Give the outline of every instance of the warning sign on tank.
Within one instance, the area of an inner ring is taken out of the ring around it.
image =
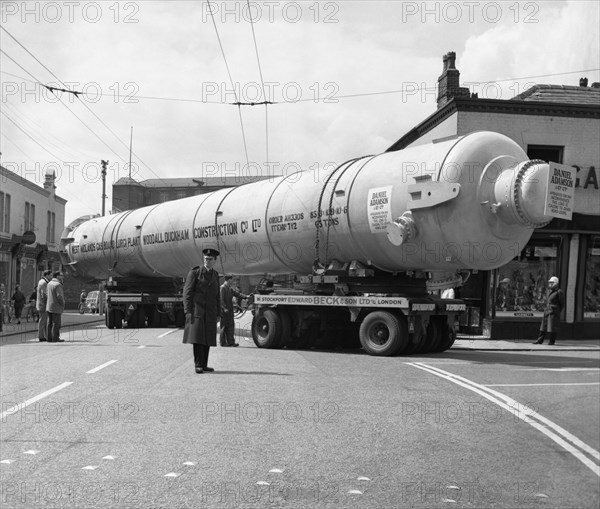
[[[552,162],[549,162],[549,173],[544,210],[545,215],[568,220],[571,220],[574,206],[574,191],[576,175],[576,168]]]
[[[372,233],[386,233],[386,225],[392,221],[391,210],[391,204],[392,186],[387,186],[385,187],[369,189],[367,209],[370,229]]]

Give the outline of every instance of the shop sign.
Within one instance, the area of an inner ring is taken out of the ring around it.
[[[36,237],[34,232],[32,231],[27,231],[23,233],[21,241],[22,244],[29,245],[34,244],[36,241]]]

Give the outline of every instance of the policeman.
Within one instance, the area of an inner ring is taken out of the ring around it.
[[[183,301],[186,318],[183,343],[192,344],[194,357],[195,373],[214,372],[213,368],[207,366],[210,346],[216,346],[217,322],[221,315],[220,291],[219,286],[219,275],[213,268],[219,253],[216,249],[208,248],[203,250],[204,265],[195,267],[187,274],[183,290]]]

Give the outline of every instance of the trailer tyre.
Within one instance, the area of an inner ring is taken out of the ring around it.
[[[440,336],[440,340],[437,345],[436,352],[442,352],[447,350],[452,347],[456,339],[456,333],[453,327],[450,327],[446,320],[440,320],[440,327],[441,331]]]
[[[268,309],[254,316],[252,323],[252,337],[257,347],[273,349],[281,347],[283,342],[289,338],[291,327],[289,316],[286,312],[280,310]]]
[[[117,308],[109,308],[106,313],[106,324],[109,329],[118,328],[116,329],[121,329],[123,324],[122,317],[123,319],[123,315],[121,310]]]
[[[360,340],[364,350],[371,355],[380,356],[392,356],[400,353],[405,349],[408,344],[408,329],[405,317],[401,315],[398,316],[388,311],[375,311],[368,314],[363,321],[360,327]]]

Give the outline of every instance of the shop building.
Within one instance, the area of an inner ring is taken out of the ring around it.
[[[64,227],[66,200],[56,195],[55,174],[47,174],[42,188],[0,165],[0,284],[4,290],[3,298],[9,301],[16,285],[20,285],[22,291],[28,298],[36,286],[44,269],[61,270],[61,263],[59,253],[60,236]]]
[[[387,150],[392,151],[446,137],[466,134],[473,131],[488,130],[505,134],[519,144],[530,158],[568,165],[577,170],[574,211],[572,221],[554,219],[547,226],[535,230],[530,241],[509,264],[494,270],[474,272],[460,291],[460,296],[468,302],[470,310],[463,326],[465,332],[484,334],[496,339],[535,338],[544,309],[548,278],[557,275],[566,298],[559,338],[600,338],[600,193],[598,180],[600,167],[600,82],[589,85],[586,77],[580,80],[579,86],[539,84],[508,100],[481,99],[460,84],[454,53],[448,53],[443,59],[443,71],[438,80],[438,108],[434,113],[402,137]]]

